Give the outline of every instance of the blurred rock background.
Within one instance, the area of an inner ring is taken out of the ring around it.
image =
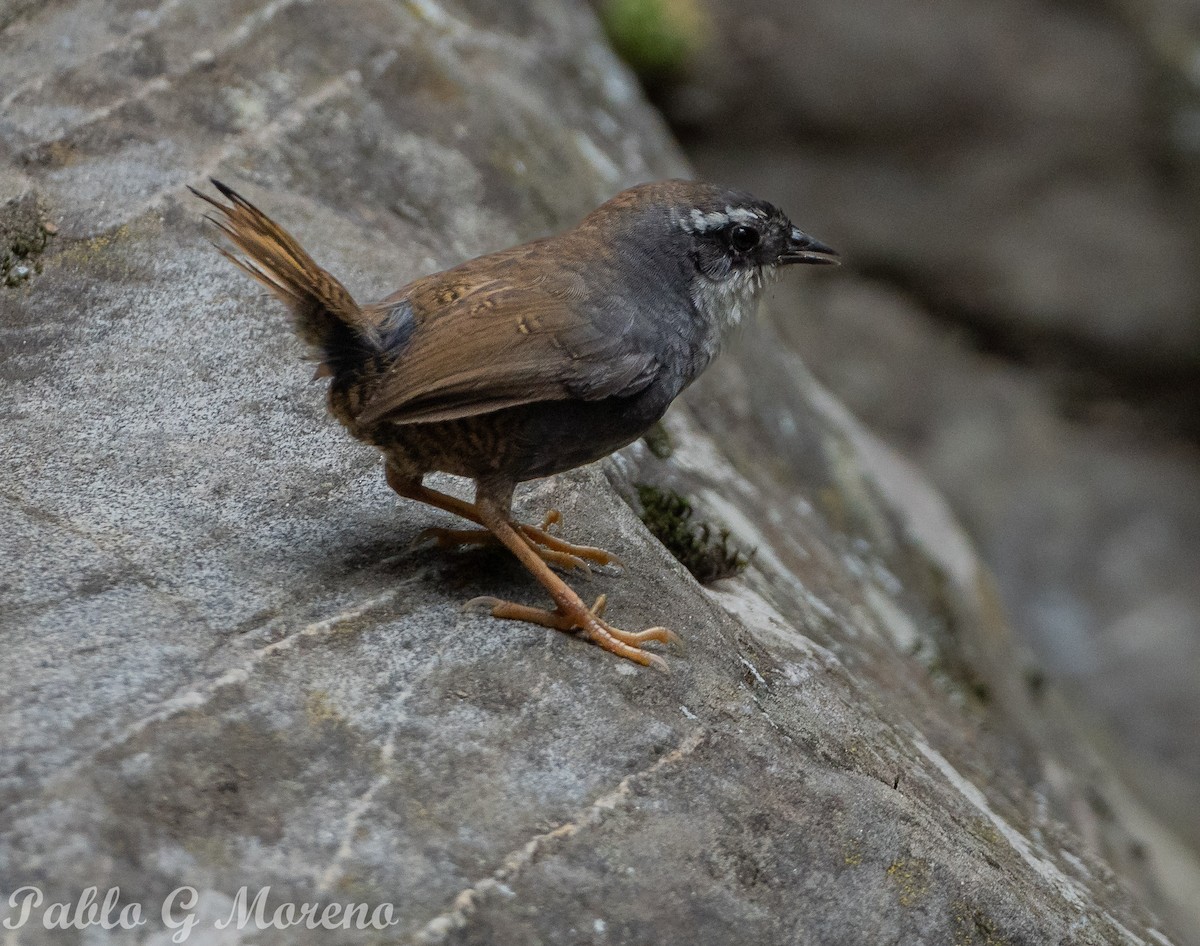
[[[772,326],[851,410],[918,462],[950,498],[994,568],[1006,606],[1053,683],[1071,694],[1083,728],[1168,826],[1200,849],[1200,58],[1200,4],[1186,0],[843,0],[837,3],[768,0],[610,0],[598,3],[614,41],[636,67],[702,175],[776,199],[804,228],[844,251],[846,265],[840,280],[788,280],[775,290]]]

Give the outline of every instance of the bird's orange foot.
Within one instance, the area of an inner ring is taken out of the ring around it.
[[[551,509],[546,514],[540,527],[518,524],[519,531],[538,546],[567,554],[595,565],[616,567],[624,570],[624,563],[615,555],[601,548],[591,546],[571,544],[551,534],[550,530],[562,521],[562,515],[557,509]]]
[[[493,617],[528,622],[566,632],[577,631],[602,648],[634,662],[666,672],[669,668],[661,656],[644,650],[644,645],[651,642],[682,646],[682,641],[675,633],[664,627],[654,627],[641,632],[631,633],[616,628],[601,619],[606,606],[606,596],[600,595],[590,610],[581,605],[577,608],[561,607],[553,611],[518,604],[489,597],[480,597],[467,602],[466,607],[488,607]]]
[[[543,561],[552,566],[567,571],[579,571],[590,573],[592,565],[625,567],[618,557],[600,548],[569,543],[551,534],[549,529],[561,521],[561,514],[556,510],[551,510],[546,515],[541,525],[537,527],[513,522],[513,527],[527,542]],[[440,548],[453,548],[468,545],[498,545],[495,535],[487,529],[456,529],[434,528],[424,529],[414,540],[414,545],[432,540]]]

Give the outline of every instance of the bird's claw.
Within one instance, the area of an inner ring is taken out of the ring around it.
[[[561,606],[553,611],[516,604],[489,597],[473,598],[465,607],[488,607],[495,618],[524,621],[566,632],[577,631],[602,648],[637,663],[665,672],[669,669],[663,658],[644,649],[646,643],[659,643],[675,647],[682,646],[682,641],[675,633],[664,627],[653,627],[640,632],[626,632],[601,620],[607,604],[606,596],[600,595],[589,610],[580,603],[578,610]]]
[[[572,573],[578,572],[584,577],[591,579],[594,567],[607,568],[614,565],[625,568],[619,559],[605,550],[590,546],[574,545],[551,534],[547,528],[561,522],[561,513],[550,509],[539,528],[517,523],[513,524],[543,561],[555,568]],[[429,527],[418,533],[409,546],[409,551],[429,546],[445,549],[467,546],[485,546],[499,544],[496,538],[488,529],[451,529],[439,527]]]

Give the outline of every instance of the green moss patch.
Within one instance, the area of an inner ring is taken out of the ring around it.
[[[680,75],[697,59],[709,41],[710,25],[699,0],[605,0],[600,7],[600,17],[611,42],[618,53],[644,81],[660,81]]]
[[[730,529],[694,520],[692,505],[682,496],[674,491],[646,484],[637,485],[638,496],[643,509],[641,517],[648,529],[699,582],[706,584],[739,574],[746,568],[753,553],[745,554],[730,542]]]
[[[13,287],[42,271],[39,258],[56,229],[44,221],[35,196],[31,193],[9,202],[0,208],[0,285]]]
[[[643,436],[643,441],[654,456],[660,459],[667,459],[673,454],[674,448],[670,435],[662,421],[658,421]]]

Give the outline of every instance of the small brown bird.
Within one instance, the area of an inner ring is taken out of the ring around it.
[[[444,546],[498,541],[508,548],[550,593],[554,611],[484,598],[493,615],[581,633],[591,641],[627,659],[665,669],[666,663],[644,645],[678,640],[662,626],[631,634],[603,621],[604,596],[589,608],[549,566],[571,569],[618,562],[602,549],[568,543],[548,532],[556,512],[537,528],[513,520],[510,507],[517,483],[567,470],[601,458],[641,436],[713,359],[727,334],[753,312],[766,279],[787,263],[836,263],[836,252],[793,226],[783,212],[763,201],[709,184],[676,180],[634,186],[603,204],[570,231],[474,259],[410,283],[376,304],[360,305],[276,223],[230,188],[213,180],[229,205],[193,190],[220,214],[208,217],[246,257],[220,250],[227,257],[290,307],[298,332],[320,358],[319,377],[330,377],[329,408],[354,437],[378,447],[386,458],[386,481],[400,496],[433,505],[484,527],[480,530],[427,530]],[[422,482],[434,470],[471,478],[477,486],[473,503],[433,490]]]

